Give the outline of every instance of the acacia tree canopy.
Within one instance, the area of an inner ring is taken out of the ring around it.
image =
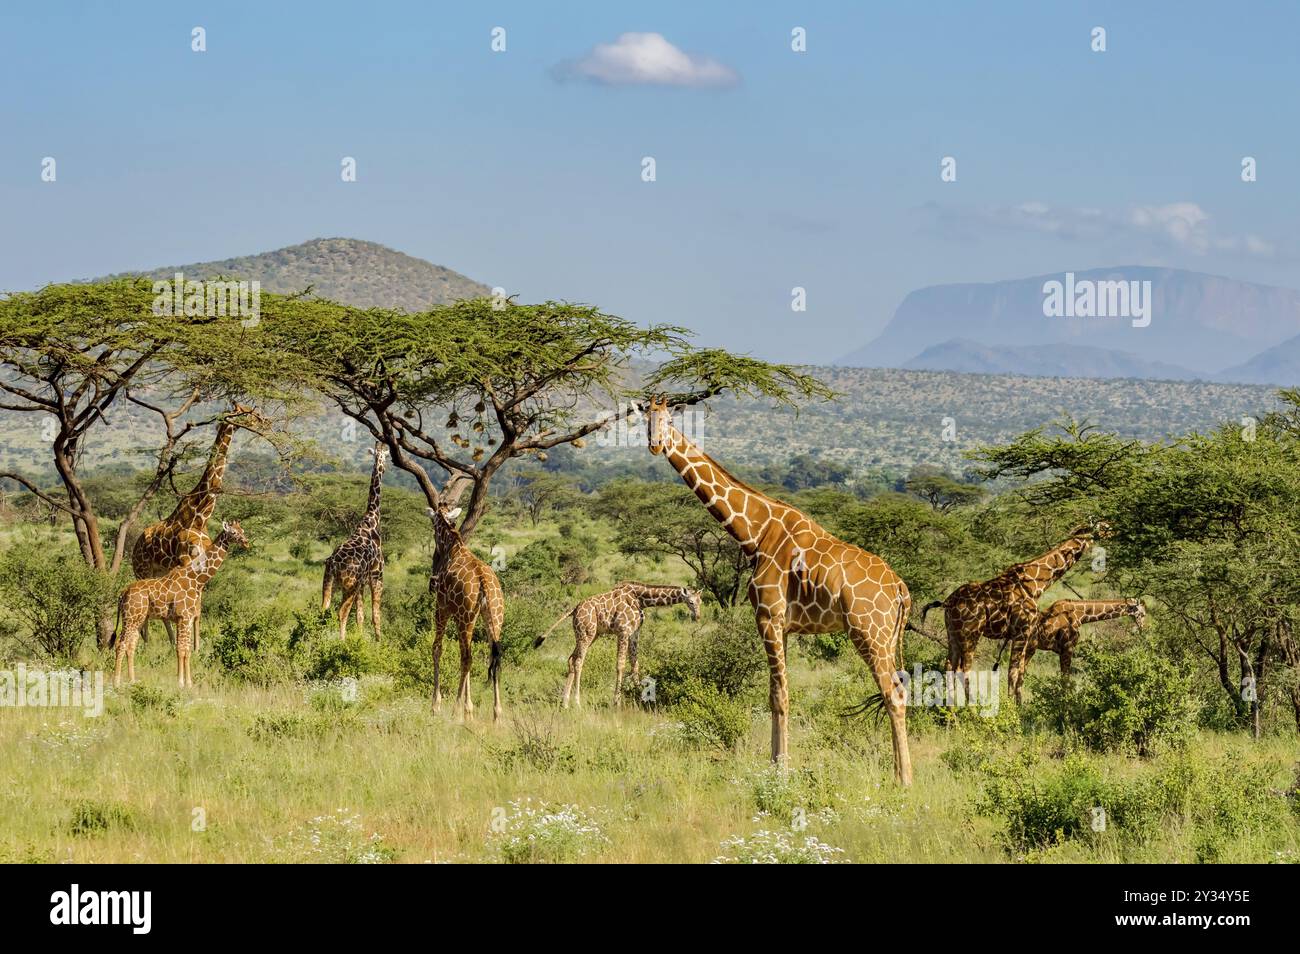
[[[762,396],[792,405],[796,399],[832,396],[828,388],[795,368],[690,345],[684,328],[665,324],[642,327],[590,305],[549,301],[535,305],[482,297],[415,313],[377,309],[358,309],[313,299],[275,300],[259,328],[262,348],[282,362],[292,355],[304,386],[313,388],[389,446],[394,463],[414,476],[431,505],[470,494],[460,532],[470,534],[486,508],[490,481],[509,459],[530,456],[544,459],[545,451],[565,443],[581,448],[587,436],[633,413],[647,392],[671,389],[674,404],[694,404],[725,392]],[[636,361],[662,362],[642,380]]]

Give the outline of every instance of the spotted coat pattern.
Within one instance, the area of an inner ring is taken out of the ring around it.
[[[500,688],[501,636],[504,614],[504,601],[501,583],[492,568],[474,555],[452,522],[460,513],[460,507],[450,511],[443,505],[427,511],[433,524],[435,545],[429,588],[436,598],[435,625],[433,640],[434,683],[432,705],[435,712],[441,710],[440,660],[447,622],[455,622],[459,641],[461,666],[457,705],[463,718],[470,719],[473,714],[469,677],[472,664],[472,638],[476,619],[482,614],[490,645],[489,676],[492,684],[494,701],[494,721],[501,716]]]
[[[371,596],[371,615],[376,641],[381,637],[381,606],[385,565],[380,527],[380,502],[387,447],[381,442],[367,452],[374,456],[366,509],[360,521],[348,539],[339,545],[325,562],[322,590],[322,613],[330,609],[333,590],[337,585],[342,597],[338,613],[340,640],[345,638],[348,619],[355,604],[358,633],[362,632],[363,602],[364,592],[368,586]]]
[[[575,636],[575,648],[569,659],[567,676],[563,693],[563,707],[568,708],[571,694],[575,704],[581,706],[581,674],[585,657],[592,644],[600,635],[613,634],[617,637],[616,670],[613,699],[616,706],[622,702],[622,682],[629,655],[634,684],[639,681],[638,655],[638,636],[644,621],[644,610],[649,607],[687,604],[694,620],[699,620],[702,594],[687,587],[646,584],[627,580],[608,591],[584,599],[562,616],[543,634],[536,639],[534,647],[539,647],[560,622],[571,617]]]
[[[1018,697],[1026,666],[1036,650],[1052,651],[1059,655],[1060,673],[1068,676],[1071,671],[1073,654],[1081,635],[1081,627],[1085,624],[1128,616],[1133,618],[1139,627],[1144,626],[1146,621],[1146,607],[1139,598],[1113,600],[1058,600],[1042,613],[1035,643],[1020,653],[1012,652],[1013,660],[1024,658],[1024,664],[1009,669],[1009,684]]]
[[[128,662],[128,678],[132,683],[136,680],[134,660],[141,629],[149,619],[159,619],[176,625],[177,682],[180,688],[192,687],[191,658],[191,635],[201,611],[204,588],[220,567],[232,546],[248,547],[248,541],[239,522],[224,523],[217,540],[193,560],[163,576],[135,581],[126,588],[119,599],[118,620],[110,645],[115,647],[115,687],[121,684],[123,660]]]
[[[836,538],[797,509],[765,495],[734,477],[672,425],[672,411],[662,395],[651,399],[646,419],[650,453],[664,456],[719,523],[736,539],[754,568],[748,592],[768,661],[773,760],[784,765],[788,755],[788,687],[785,660],[785,639],[788,634],[846,632],[877,680],[891,723],[896,778],[904,784],[912,782],[906,727],[905,700],[895,685],[896,659],[901,651],[901,636],[910,612],[911,598],[906,585],[881,558]]]

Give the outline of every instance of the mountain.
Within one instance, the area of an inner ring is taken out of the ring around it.
[[[846,366],[896,367],[945,342],[961,339],[992,348],[1078,345],[1120,352],[1140,361],[1162,363],[1210,377],[1226,365],[1237,364],[1300,333],[1300,291],[1256,284],[1184,270],[1135,266],[1124,266],[1073,273],[1075,283],[1111,281],[1151,282],[1150,324],[1135,328],[1130,318],[1048,317],[1044,314],[1045,282],[1065,282],[1065,272],[999,282],[931,286],[908,293],[881,334],[868,345],[841,358],[837,363]]]
[[[1080,345],[988,346],[966,339],[954,339],[926,349],[902,365],[903,369],[944,370],[984,374],[1005,374],[1056,377],[1167,380],[1194,380],[1204,377],[1184,368],[1158,361],[1148,361],[1126,352]]]
[[[1247,361],[1223,371],[1215,376],[1217,380],[1236,383],[1267,384],[1290,386],[1300,385],[1300,336],[1296,336],[1257,354]]]
[[[159,279],[170,278],[177,272],[196,280],[221,276],[260,281],[263,291],[282,293],[298,292],[310,285],[317,295],[360,307],[398,308],[415,311],[465,298],[490,295],[491,288],[454,271],[373,242],[344,238],[321,238],[273,251],[217,261],[162,267],[143,272],[126,273]]]

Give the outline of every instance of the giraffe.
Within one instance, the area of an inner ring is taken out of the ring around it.
[[[943,606],[948,640],[947,671],[958,673],[964,688],[979,639],[1012,640],[1012,667],[1023,664],[1021,659],[1029,644],[1035,641],[1040,617],[1037,601],[1048,588],[1077,562],[1090,546],[1094,537],[1108,534],[1105,524],[1077,527],[1064,542],[1031,560],[1013,565],[992,579],[964,584],[943,600],[933,601],[922,608],[921,619],[933,608]]]
[[[1024,659],[1023,665],[1009,669],[1009,684],[1018,700],[1026,666],[1037,650],[1047,650],[1059,654],[1060,674],[1068,676],[1071,671],[1073,653],[1081,634],[1081,627],[1085,624],[1128,616],[1134,619],[1138,627],[1145,626],[1147,615],[1145,604],[1137,598],[1110,600],[1058,600],[1042,612],[1035,642],[1018,655],[1013,644],[1013,659]]]
[[[644,622],[644,608],[686,603],[695,621],[700,619],[701,593],[686,587],[648,584],[625,580],[609,591],[582,600],[553,623],[549,629],[535,640],[534,648],[540,647],[554,629],[566,619],[572,617],[576,643],[568,662],[568,671],[563,694],[563,707],[568,709],[571,691],[576,706],[581,706],[581,672],[586,653],[597,636],[609,633],[617,636],[616,673],[613,700],[616,706],[621,704],[623,676],[629,653],[634,684],[638,681],[639,673],[637,656],[639,632]]]
[[[436,595],[436,616],[433,640],[434,684],[432,704],[434,713],[441,708],[440,677],[440,660],[446,624],[450,619],[456,625],[460,647],[461,667],[457,704],[466,720],[472,718],[473,710],[470,694],[471,645],[475,621],[481,612],[484,620],[490,645],[488,673],[492,683],[494,702],[493,719],[498,720],[501,714],[499,675],[501,659],[501,633],[504,611],[504,598],[500,581],[491,567],[475,556],[463,540],[453,522],[462,511],[459,507],[449,511],[443,503],[436,509],[428,507],[427,512],[433,524],[436,546],[428,590]]]
[[[891,722],[896,780],[909,786],[912,777],[903,694],[895,689],[895,657],[901,650],[901,634],[910,614],[911,598],[905,583],[877,556],[837,539],[794,507],[774,499],[739,481],[676,429],[666,397],[652,396],[646,409],[649,452],[664,456],[718,522],[736,539],[753,567],[748,593],[769,666],[769,704],[771,712],[771,756],[783,768],[788,762],[788,689],[784,647],[787,634],[846,632],[875,677]]]
[[[137,579],[165,576],[169,571],[186,564],[210,547],[212,542],[205,529],[213,513],[226,470],[229,447],[235,430],[244,425],[237,419],[248,418],[252,428],[265,428],[270,422],[254,408],[236,403],[220,422],[205,469],[192,489],[180,499],[172,513],[165,519],[145,528],[133,546],[131,554],[132,566]],[[196,618],[194,626],[194,644],[198,649],[200,620]],[[163,623],[174,640],[175,635],[170,620]]]
[[[190,641],[200,614],[204,589],[220,567],[233,544],[246,549],[248,541],[238,521],[223,523],[221,532],[213,543],[190,561],[163,576],[138,580],[129,585],[120,596],[117,615],[123,631],[119,638],[117,623],[109,645],[115,648],[114,686],[121,685],[123,658],[127,660],[129,682],[136,681],[134,659],[141,630],[149,619],[160,619],[177,624],[176,654],[177,658],[177,681],[180,688],[192,688]]]
[[[380,531],[380,500],[387,448],[382,442],[377,442],[374,448],[367,450],[374,458],[366,511],[349,538],[338,546],[325,562],[322,595],[322,612],[329,611],[334,585],[339,585],[342,596],[339,612],[339,639],[345,639],[348,618],[355,603],[358,631],[362,631],[363,600],[365,589],[369,586],[371,597],[371,616],[376,641],[381,638],[381,602],[383,590],[383,575],[385,564]]]

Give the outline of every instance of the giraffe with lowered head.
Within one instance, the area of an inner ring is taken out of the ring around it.
[[[647,411],[649,452],[665,457],[717,521],[736,539],[754,569],[747,591],[768,661],[773,760],[784,766],[788,757],[788,691],[784,641],[789,634],[846,632],[877,681],[891,723],[895,776],[904,786],[911,783],[912,775],[907,735],[904,693],[895,689],[895,664],[912,601],[906,585],[881,558],[836,538],[797,509],[772,498],[739,481],[674,427],[671,407],[662,395],[650,399]]]
[[[454,620],[458,633],[461,666],[457,705],[465,719],[472,719],[473,709],[470,694],[471,646],[476,619],[482,613],[490,645],[488,673],[492,683],[494,702],[493,721],[500,719],[501,711],[499,676],[502,650],[501,635],[504,613],[504,599],[501,583],[490,566],[475,556],[463,539],[453,522],[461,512],[461,508],[448,510],[444,503],[427,510],[434,527],[435,547],[429,589],[436,597],[435,626],[433,640],[434,682],[432,706],[435,713],[441,709],[440,660],[446,624]]]
[[[1013,565],[992,579],[964,584],[943,600],[933,601],[921,609],[922,620],[931,609],[943,606],[948,640],[947,671],[956,672],[964,687],[979,639],[1009,640],[1013,651],[1011,667],[1024,666],[1023,656],[1028,646],[1036,642],[1041,615],[1036,601],[1083,556],[1096,537],[1108,533],[1105,524],[1077,527],[1065,541],[1033,559]]]
[[[575,705],[581,706],[580,681],[585,654],[598,636],[609,633],[617,637],[615,682],[613,700],[615,705],[620,705],[623,678],[630,650],[630,659],[634,684],[639,676],[637,655],[639,633],[644,621],[644,610],[649,607],[674,605],[684,603],[689,607],[694,621],[700,618],[701,593],[681,586],[657,585],[628,581],[619,584],[611,590],[584,599],[555,621],[548,630],[535,640],[534,648],[540,647],[554,629],[566,619],[572,617],[576,643],[568,663],[568,671],[563,694],[563,707],[568,708],[572,691]]]
[[[220,567],[232,546],[248,547],[248,541],[239,522],[224,523],[216,540],[191,560],[163,576],[137,580],[126,588],[119,599],[117,624],[109,645],[115,648],[115,687],[121,684],[123,659],[128,662],[128,681],[135,682],[135,654],[141,630],[149,619],[159,619],[176,624],[177,683],[180,688],[192,688],[191,657],[191,634],[196,634],[204,589]]]
[[[1042,612],[1035,642],[1018,654],[1013,643],[1012,661],[1023,659],[1023,664],[1009,668],[1009,684],[1018,699],[1026,666],[1036,650],[1047,650],[1058,654],[1061,675],[1070,675],[1074,650],[1080,638],[1082,625],[1128,616],[1133,618],[1138,627],[1145,626],[1148,612],[1140,598],[1107,600],[1058,600]]]
[[[374,458],[366,509],[361,520],[348,539],[339,545],[325,562],[322,595],[322,613],[330,609],[333,590],[336,585],[340,588],[342,598],[339,610],[339,639],[345,639],[348,618],[355,603],[358,631],[362,632],[363,600],[367,586],[371,595],[371,615],[376,641],[381,637],[381,604],[383,589],[384,556],[380,531],[380,502],[387,447],[380,441],[369,452]]]

